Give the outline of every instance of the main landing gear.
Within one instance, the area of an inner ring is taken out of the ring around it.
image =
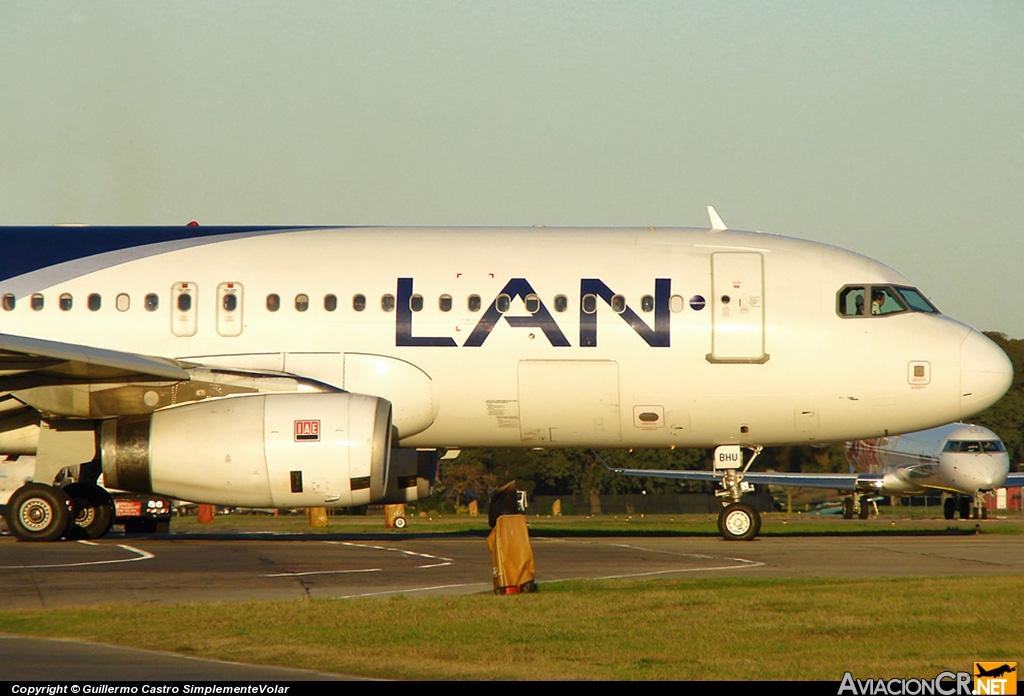
[[[973,497],[965,495],[958,495],[952,494],[947,497],[943,504],[944,518],[948,520],[954,519],[959,512],[960,519],[988,519],[987,510],[984,506],[984,492],[978,491]]]
[[[844,519],[852,519],[856,516],[860,519],[868,519],[871,509],[871,504],[867,495],[858,496],[852,495],[843,499],[843,515]]]
[[[11,496],[6,507],[5,520],[10,533],[20,540],[41,542],[54,541],[63,537],[70,539],[97,539],[106,534],[111,528],[114,518],[114,504],[108,492],[96,484],[76,481],[63,488],[36,483],[28,483],[17,489]]]
[[[723,538],[727,540],[745,541],[754,539],[759,533],[761,525],[761,515],[750,505],[740,502],[743,494],[753,489],[751,484],[743,481],[744,475],[763,448],[759,446],[755,448],[752,455],[740,472],[738,464],[742,461],[740,448],[729,446],[726,453],[726,446],[715,450],[715,468],[722,471],[721,490],[714,492],[722,501],[724,507],[718,518],[718,529]],[[730,460],[734,461],[736,465],[726,468],[719,463]]]

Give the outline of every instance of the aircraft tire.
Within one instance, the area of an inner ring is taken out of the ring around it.
[[[853,497],[846,497],[843,501],[843,519],[852,519],[855,515],[855,505]]]
[[[64,491],[71,500],[73,513],[64,535],[67,539],[84,540],[91,540],[100,538],[107,534],[113,525],[114,515],[114,504],[109,493],[101,487],[91,483],[77,482],[64,487]]]
[[[958,501],[960,519],[967,520],[971,518],[971,511],[972,505],[970,499],[963,497]]]
[[[5,518],[9,531],[21,541],[34,541],[43,542],[54,541],[62,537],[70,522],[71,517],[69,496],[62,489],[38,483],[29,483],[16,490],[9,499],[5,513]]]
[[[760,530],[761,520],[759,513],[750,506],[744,503],[732,503],[722,510],[718,519],[718,528],[724,539],[732,541],[744,541],[751,540],[757,536]]]
[[[948,496],[943,503],[943,512],[945,520],[953,520],[955,517],[957,509],[956,499],[952,496]]]
[[[858,515],[859,519],[864,520],[869,518],[870,512],[870,504],[867,496],[862,496],[860,500],[860,507]]]

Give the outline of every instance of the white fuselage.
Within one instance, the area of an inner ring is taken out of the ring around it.
[[[980,426],[955,423],[923,431],[847,444],[847,458],[858,472],[883,474],[879,492],[899,495],[918,494],[933,490],[973,495],[979,491],[990,491],[1004,486],[1009,472],[1009,459],[1006,450],[998,436],[990,430]]]
[[[939,313],[908,311],[882,316],[843,316],[837,309],[837,291],[850,284],[907,286],[909,281],[881,263],[834,247],[758,233],[680,229],[466,229],[318,228],[234,233],[124,248],[39,268],[0,282],[0,294],[13,296],[12,309],[0,309],[0,332],[151,356],[164,356],[212,368],[281,373],[391,400],[401,445],[413,447],[515,446],[640,447],[791,444],[859,439],[917,430],[970,416],[995,402],[1008,388],[1012,370],[1004,353],[980,333]],[[41,308],[33,309],[33,293],[41,297]],[[62,233],[93,234],[86,228]]]

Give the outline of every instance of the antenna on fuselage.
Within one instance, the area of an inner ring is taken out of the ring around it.
[[[711,232],[715,233],[727,230],[728,228],[712,205],[708,205],[707,209],[711,225]]]

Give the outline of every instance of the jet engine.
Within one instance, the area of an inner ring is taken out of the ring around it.
[[[125,416],[105,421],[100,428],[99,446],[106,486],[135,492],[154,493],[188,501],[246,507],[350,507],[385,501],[390,475],[392,412],[390,401],[372,396],[336,392],[314,393],[260,394],[227,397],[182,405],[143,415]]]

